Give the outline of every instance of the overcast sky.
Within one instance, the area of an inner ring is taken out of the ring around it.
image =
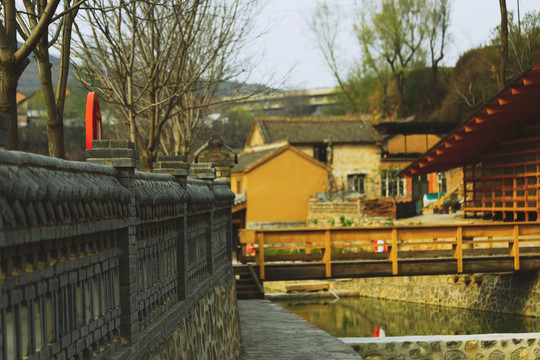
[[[335,86],[335,82],[316,44],[314,36],[307,25],[311,15],[318,2],[317,0],[267,0],[267,4],[257,19],[257,29],[267,29],[267,33],[253,44],[251,49],[262,55],[258,69],[251,78],[250,82],[257,82],[260,75],[271,72],[277,77],[283,77],[291,70],[285,86],[292,89]],[[492,29],[500,23],[499,0],[450,0],[452,5],[451,30],[452,41],[449,46],[445,64],[453,66],[461,53],[488,42]],[[359,49],[352,35],[351,21],[356,11],[355,0],[328,0],[328,3],[339,8],[347,16],[340,25],[342,60],[359,57]],[[527,11],[540,10],[540,0],[519,0],[521,17]],[[507,0],[507,10],[517,12],[517,0]]]

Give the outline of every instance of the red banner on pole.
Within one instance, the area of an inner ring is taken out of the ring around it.
[[[103,137],[102,132],[102,119],[100,110],[98,97],[95,92],[89,92],[87,97],[86,112],[86,149],[92,149],[92,140],[102,140]]]

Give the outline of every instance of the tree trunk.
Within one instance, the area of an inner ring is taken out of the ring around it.
[[[387,93],[388,85],[388,81],[385,80],[383,86],[383,119],[386,119],[388,115],[388,98]]]
[[[431,72],[431,82],[429,98],[429,106],[431,110],[435,107],[438,90],[438,65],[435,61],[432,65]]]
[[[506,0],[499,0],[500,4],[501,20],[501,45],[500,62],[498,75],[497,79],[498,85],[498,89],[501,90],[504,88],[505,84],[506,72],[506,68],[508,57],[508,34],[507,15]]]
[[[396,79],[397,81],[397,85],[399,97],[399,112],[398,112],[400,116],[404,114],[405,105],[404,86],[404,74],[401,70],[398,75]]]
[[[153,163],[155,160],[155,158],[152,152],[147,150],[142,154],[142,155],[144,170],[144,171],[149,172],[153,172]]]
[[[55,101],[57,113],[61,116],[62,124],[64,113],[67,85],[69,72],[71,48],[72,32],[72,26],[75,18],[78,12],[78,8],[65,15],[62,31],[62,43],[60,61],[60,68],[57,86],[56,97]]]
[[[44,51],[38,59],[38,69],[47,112],[47,126],[48,140],[49,156],[57,158],[65,158],[63,120],[57,110],[53,84],[52,85],[51,65],[49,61],[48,51]]]
[[[16,66],[8,64],[3,64],[0,67],[0,89],[3,89],[0,92],[0,114],[7,116],[9,120],[9,124],[8,145],[7,149],[12,150],[17,150],[19,145],[17,109],[17,102],[16,95],[19,75],[22,71]]]

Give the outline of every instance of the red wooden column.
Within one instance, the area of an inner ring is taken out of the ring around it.
[[[92,140],[103,140],[102,129],[102,119],[100,110],[98,97],[95,92],[89,92],[87,97],[86,112],[85,118],[86,120],[86,150],[92,149]]]

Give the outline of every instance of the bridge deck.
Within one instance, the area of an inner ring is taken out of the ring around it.
[[[516,224],[500,223],[487,225],[478,224],[356,228],[312,228],[290,229],[246,230],[241,231],[240,238],[243,246],[242,263],[255,262],[260,278],[264,280],[289,280],[358,277],[374,277],[404,275],[425,275],[519,271],[533,271],[540,270],[540,223],[533,222]],[[255,255],[248,255],[246,244],[255,244]]]

